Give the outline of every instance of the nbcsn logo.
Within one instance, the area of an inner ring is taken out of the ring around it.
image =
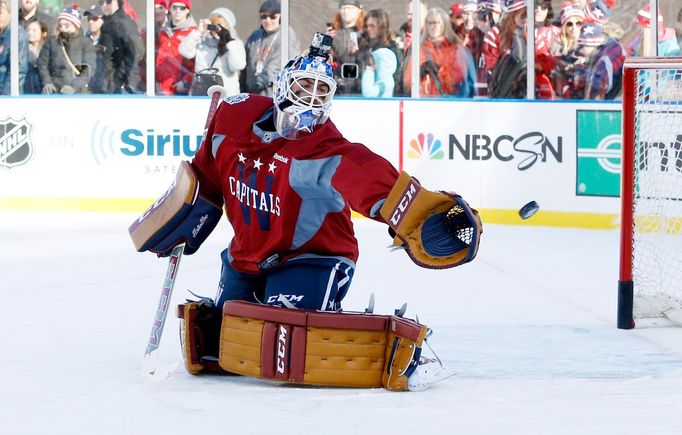
[[[434,140],[434,135],[431,133],[419,133],[416,139],[410,140],[410,145],[407,154],[409,158],[414,159],[431,159],[429,160],[443,159],[445,155],[442,149],[442,144],[439,138]]]

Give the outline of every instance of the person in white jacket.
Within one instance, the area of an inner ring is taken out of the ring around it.
[[[208,72],[209,69],[215,69],[221,78],[228,95],[235,95],[240,93],[239,72],[246,67],[246,56],[244,44],[237,34],[235,14],[229,9],[223,7],[215,9],[209,14],[209,18],[200,20],[198,28],[190,33],[180,44],[179,51],[182,56],[189,59],[195,59],[195,73]]]

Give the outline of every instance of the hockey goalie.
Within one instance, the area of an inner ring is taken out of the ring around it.
[[[448,268],[470,262],[477,253],[482,227],[478,213],[455,193],[429,191],[407,173],[399,173],[390,163],[361,144],[347,141],[328,117],[336,87],[329,61],[331,37],[317,33],[309,50],[289,61],[273,83],[273,98],[245,93],[222,99],[206,131],[202,145],[191,162],[183,162],[173,187],[129,229],[137,250],[168,256],[174,247],[184,242],[184,254],[194,253],[216,225],[224,212],[235,233],[222,255],[222,268],[218,291],[214,299],[204,298],[178,306],[185,366],[190,373],[223,372],[310,385],[362,387],[384,387],[393,391],[420,390],[452,373],[437,360],[420,355],[429,328],[405,317],[341,311],[341,305],[352,281],[358,250],[351,219],[351,210],[388,225],[394,246],[402,248],[419,267]]]

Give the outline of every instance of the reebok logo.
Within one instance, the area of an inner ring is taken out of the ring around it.
[[[274,159],[286,164],[288,163],[289,159],[289,158],[282,156],[277,153],[275,153],[273,157]]]

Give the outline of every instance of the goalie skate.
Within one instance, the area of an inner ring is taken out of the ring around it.
[[[439,360],[425,357],[422,356],[417,367],[408,379],[408,391],[422,391],[427,389],[432,385],[438,382],[454,376],[456,373],[455,371],[444,367]]]

